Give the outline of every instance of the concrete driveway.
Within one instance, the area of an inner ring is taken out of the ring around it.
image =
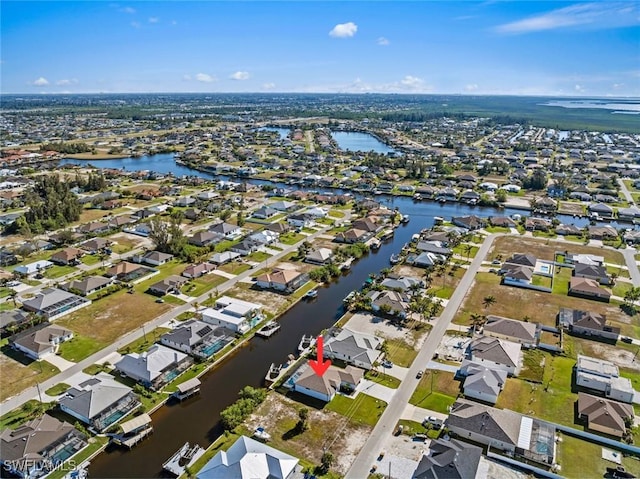
[[[76,363],[67,360],[60,356],[55,354],[52,354],[44,358],[46,361],[52,364],[62,371],[64,371],[74,366]]]
[[[368,395],[389,403],[395,394],[396,390],[379,384],[364,378],[356,388],[356,391],[364,393]]]

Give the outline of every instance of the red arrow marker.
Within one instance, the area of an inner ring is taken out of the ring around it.
[[[323,338],[320,334],[317,339],[316,345],[317,353],[317,360],[309,360],[310,365],[318,376],[322,377],[328,368],[331,364],[331,361],[328,359],[323,362]]]

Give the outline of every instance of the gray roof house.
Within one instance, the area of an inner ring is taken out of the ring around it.
[[[77,452],[88,444],[86,436],[70,424],[66,422],[62,422],[47,413],[14,429],[4,429],[0,435],[0,460],[5,470],[24,478],[35,478],[49,473],[63,460]],[[21,467],[16,467],[19,463]]]
[[[393,290],[395,289],[405,291],[409,290],[413,287],[424,287],[424,282],[420,278],[408,276],[394,277],[389,276],[381,282],[381,286],[385,288]]]
[[[352,366],[348,366],[344,369],[331,365],[322,376],[318,376],[312,368],[305,365],[298,370],[299,374],[296,379],[293,386],[294,391],[327,402],[331,401],[337,392],[346,387],[351,390],[354,390],[360,382],[364,374],[363,370]]]
[[[28,314],[24,311],[17,309],[12,309],[14,310],[2,311],[0,313],[0,332],[4,333],[9,332],[15,327],[17,327],[25,323],[29,319]]]
[[[465,399],[458,399],[453,405],[445,424],[450,432],[462,438],[502,450],[538,463],[548,465],[553,464],[555,457],[555,429],[553,425],[506,409],[498,409]]]
[[[183,323],[178,327],[162,335],[160,339],[160,343],[166,346],[200,358],[207,358],[223,347],[229,341],[235,337],[235,333],[231,330],[220,327],[214,327],[204,322],[196,320],[190,320]]]
[[[160,344],[154,344],[149,350],[142,353],[131,353],[124,355],[120,361],[115,364],[115,369],[119,372],[133,379],[146,387],[157,390],[169,382],[191,365],[192,361],[188,355]]]
[[[47,323],[43,323],[35,327],[25,330],[10,338],[10,343],[13,348],[22,352],[31,358],[37,360],[56,352],[58,344],[73,338],[73,332],[65,328]]]
[[[617,341],[620,334],[620,328],[609,325],[606,320],[606,316],[596,313],[588,311],[576,310],[568,308],[560,308],[558,315],[558,325],[575,334],[580,334],[592,337],[607,339]]]
[[[612,284],[612,280],[607,273],[605,266],[601,265],[586,264],[580,263],[575,263],[572,275],[576,277],[589,278],[599,282],[600,284],[604,285],[608,285]]]
[[[43,316],[51,321],[89,305],[91,301],[63,290],[54,288],[45,288],[33,298],[29,299],[23,301],[23,308],[28,311],[31,311]]]
[[[447,441],[438,438],[430,443],[428,455],[423,456],[410,479],[462,479],[475,478],[482,454],[482,448],[454,439]]]
[[[505,371],[511,376],[516,375],[519,369],[521,360],[521,344],[491,337],[481,337],[471,341],[468,347],[468,354],[471,361],[484,365],[489,368],[494,369],[500,369]]]
[[[113,278],[108,278],[101,276],[90,276],[80,280],[73,280],[61,286],[64,290],[71,292],[77,291],[80,295],[85,296],[89,295],[103,288],[110,286],[113,282]]]
[[[319,248],[312,251],[307,254],[304,261],[309,263],[316,264],[326,264],[333,256],[333,251],[328,248]]]
[[[504,387],[507,377],[507,372],[503,370],[493,369],[471,362],[466,362],[459,371],[461,375],[466,376],[463,385],[463,389],[465,397],[469,397],[492,404],[496,403],[498,396]]]
[[[538,325],[535,323],[521,321],[492,315],[488,315],[481,332],[486,336],[490,336],[514,342],[520,343],[525,347],[535,347],[538,335]]]
[[[219,451],[197,474],[197,479],[226,479],[230,478],[241,479],[292,479],[297,476],[298,459],[263,443],[245,436],[240,436],[227,451]]]
[[[366,295],[370,300],[373,311],[383,311],[388,308],[388,313],[403,318],[407,317],[409,310],[409,298],[406,294],[391,290],[386,290],[382,291],[371,291]]]
[[[370,334],[362,333],[343,328],[344,329],[331,329],[327,334],[324,341],[324,353],[326,357],[340,359],[348,363],[368,370],[373,368],[374,362],[380,357],[381,353],[382,339]]]
[[[130,413],[140,405],[138,398],[130,388],[118,382],[109,374],[102,372],[74,387],[70,388],[59,401],[61,410],[84,422],[97,431],[101,431],[116,423]]]

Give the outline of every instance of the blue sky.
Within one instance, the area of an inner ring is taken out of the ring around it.
[[[582,96],[640,96],[640,1],[597,2],[489,1],[333,1],[249,1],[201,2],[19,1],[3,0],[0,4],[1,93],[108,92],[350,92],[500,94]]]

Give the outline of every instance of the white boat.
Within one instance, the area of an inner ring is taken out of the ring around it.
[[[257,427],[254,431],[253,436],[258,439],[265,442],[269,441],[271,438],[270,434],[269,434],[265,431],[263,427]]]
[[[314,289],[307,292],[304,296],[304,298],[311,299],[316,298],[318,294],[317,290]]]
[[[398,254],[392,254],[390,258],[390,263],[392,264],[396,264],[400,263],[401,259],[400,255]]]
[[[270,320],[272,321],[269,321],[261,328],[256,332],[256,335],[263,337],[269,337],[275,333],[279,330],[281,326],[276,321]]]
[[[406,224],[410,221],[409,215],[403,215],[401,219],[401,223]]]
[[[181,476],[184,472],[186,468],[192,465],[205,453],[205,449],[196,444],[192,448],[187,441],[182,447],[163,464],[163,469],[177,476]]]
[[[298,346],[298,350],[300,353],[309,348],[313,346],[316,342],[316,337],[315,337],[311,335],[308,336],[304,334]]]

